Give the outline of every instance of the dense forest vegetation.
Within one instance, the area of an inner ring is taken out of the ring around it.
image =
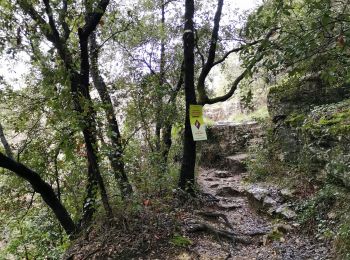
[[[7,69],[0,70],[0,223],[0,259],[60,259],[70,248],[78,247],[92,233],[107,232],[100,228],[108,222],[109,229],[125,228],[132,234],[133,225],[140,227],[148,223],[157,223],[155,230],[168,228],[164,235],[153,235],[182,248],[193,243],[176,227],[181,212],[201,206],[204,194],[197,180],[202,168],[212,165],[220,151],[230,140],[222,141],[217,134],[215,119],[208,119],[208,141],[195,142],[191,131],[190,105],[201,105],[212,115],[211,106],[225,107],[238,92],[242,114],[257,122],[262,129],[257,142],[247,147],[249,155],[245,163],[248,173],[245,182],[266,182],[295,191],[292,206],[298,216],[296,222],[303,232],[314,234],[331,245],[334,258],[346,259],[350,257],[350,221],[347,213],[350,208],[350,108],[349,61],[350,13],[348,0],[266,0],[249,13],[238,12],[230,1],[131,0],[123,2],[104,0],[75,1],[71,0],[6,0],[0,2],[0,59]],[[142,255],[153,250],[151,246],[134,248],[132,244],[115,240],[114,244],[123,243],[124,256],[118,255],[121,249],[109,249],[113,259],[133,259],[133,248]],[[224,77],[227,85],[216,85],[214,77]],[[160,224],[159,219],[171,218],[172,224]],[[281,239],[279,231],[273,230],[270,237]],[[87,253],[82,259],[92,258],[93,254]],[[249,132],[243,128],[242,137]],[[269,113],[256,113],[267,109]]]

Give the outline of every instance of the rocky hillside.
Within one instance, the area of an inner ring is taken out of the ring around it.
[[[271,122],[265,124],[265,137],[263,142],[252,150],[258,153],[255,158],[251,160],[248,166],[252,177],[277,182],[296,190],[302,200],[299,206],[299,217],[302,225],[316,231],[315,235],[333,240],[341,259],[347,259],[350,247],[349,238],[350,224],[347,213],[350,207],[350,110],[350,86],[346,84],[337,86],[329,86],[318,76],[309,76],[302,78],[294,77],[270,89],[268,97],[268,108],[271,118]]]

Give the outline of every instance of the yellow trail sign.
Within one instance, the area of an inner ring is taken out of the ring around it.
[[[199,105],[190,105],[190,121],[193,138],[194,141],[200,141],[207,140],[206,129],[203,118],[203,106]]]

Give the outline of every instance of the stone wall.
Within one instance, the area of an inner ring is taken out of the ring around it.
[[[201,142],[200,147],[200,166],[207,167],[218,166],[218,164],[225,162],[224,158],[233,155],[246,152],[248,144],[252,141],[260,136],[260,130],[259,126],[255,121],[250,123],[240,124],[233,124],[217,125],[209,127],[207,132],[208,136],[208,141]]]

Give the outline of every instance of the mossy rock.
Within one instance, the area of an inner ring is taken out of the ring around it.
[[[340,140],[342,136],[348,136],[350,133],[350,98],[341,102],[337,103],[320,106],[314,108],[310,113],[305,121],[304,125],[302,126],[302,130],[307,133],[312,133],[320,136],[327,134],[336,137],[337,140]]]
[[[313,75],[305,77],[301,77],[300,75],[296,75],[288,78],[278,85],[270,88],[268,96],[268,110],[272,118],[281,117],[285,118],[294,113],[306,113],[316,106],[339,102],[347,98],[350,98],[350,84],[344,84],[340,86],[330,86],[317,75]]]

